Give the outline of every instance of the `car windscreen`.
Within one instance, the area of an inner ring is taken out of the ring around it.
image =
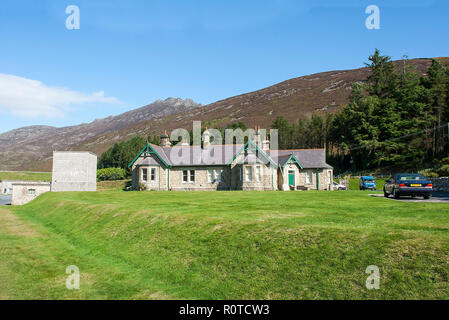
[[[368,183],[376,182],[372,179],[365,179],[364,182],[370,182]]]
[[[410,174],[406,175],[399,175],[398,178],[399,181],[409,181],[422,180],[426,180],[426,179],[423,175],[413,174]]]

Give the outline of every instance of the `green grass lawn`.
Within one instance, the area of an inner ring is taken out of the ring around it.
[[[0,207],[0,298],[9,299],[274,299],[449,299],[449,204],[433,203],[406,203],[371,197],[367,193],[354,191],[341,192],[140,192],[103,191],[95,193],[48,193],[23,207]],[[66,269],[70,265],[77,265],[81,272],[81,289],[72,291],[65,289]],[[377,265],[380,269],[380,290],[367,290],[365,269],[370,265]]]
[[[0,181],[3,180],[14,180],[35,181],[41,181],[50,182],[51,180],[51,175],[53,175],[49,172],[45,173],[35,172],[23,172],[15,171],[17,172],[4,171],[0,171]]]
[[[349,190],[360,190],[360,179],[358,178],[350,178],[349,181]],[[377,178],[375,179],[377,191],[378,190],[383,190],[384,184],[385,186],[385,180],[387,179]],[[369,190],[365,191],[368,192],[369,192]]]

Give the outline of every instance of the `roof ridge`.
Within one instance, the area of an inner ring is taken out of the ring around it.
[[[305,148],[301,149],[280,149],[276,151],[300,151],[315,150],[327,150],[324,148]],[[277,150],[272,150],[275,151]]]

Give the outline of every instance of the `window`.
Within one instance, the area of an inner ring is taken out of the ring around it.
[[[36,192],[35,189],[28,189],[28,195],[33,195],[34,196]]]
[[[311,171],[307,171],[309,172],[306,172],[306,182],[307,184],[311,184],[313,179],[313,173]]]
[[[214,169],[216,170],[208,170],[208,182],[210,183],[221,182],[222,180],[222,176],[223,170],[219,169]]]
[[[191,183],[195,182],[195,170],[183,170],[182,177],[182,178],[183,183],[186,183],[191,182]]]
[[[331,184],[332,182],[332,171],[328,171],[328,184]]]
[[[397,180],[404,181],[423,180],[427,180],[426,179],[423,175],[417,174],[410,174],[406,175],[399,175],[397,176]]]
[[[262,177],[261,170],[261,166],[256,166],[256,181],[259,182],[261,181],[261,175]]]
[[[144,168],[143,170],[142,168],[142,181],[145,182],[147,181],[147,178],[148,170]]]
[[[252,180],[252,168],[250,167],[245,167],[245,181],[247,182],[251,182]]]
[[[208,170],[208,182],[210,183],[214,182],[214,170]]]
[[[215,170],[215,178],[216,182],[221,182],[222,180],[222,176],[223,170],[219,169],[217,170]]]
[[[155,181],[156,179],[156,170],[155,168],[151,168],[151,174],[150,178],[151,176],[151,181]]]

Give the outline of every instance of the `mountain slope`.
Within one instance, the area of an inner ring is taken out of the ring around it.
[[[33,168],[44,169],[48,169],[48,161],[51,157],[54,150],[70,150],[90,139],[111,132],[115,132],[130,125],[155,118],[159,118],[167,116],[174,113],[178,114],[202,106],[189,99],[186,100],[171,98],[164,100],[159,100],[149,105],[122,114],[117,116],[111,116],[104,119],[98,119],[88,124],[58,128],[46,126],[33,126],[16,129],[2,134],[0,134],[0,170],[14,170],[21,169],[25,170]],[[41,164],[47,162],[46,167]]]
[[[58,128],[39,126],[17,129],[0,135],[0,170],[50,170],[52,150],[89,150],[99,155],[116,142],[128,139],[135,135],[159,134],[164,130],[179,128],[191,129],[193,120],[200,120],[207,126],[223,127],[232,122],[241,121],[249,126],[260,125],[269,129],[276,116],[283,116],[290,121],[296,121],[299,117],[317,113],[335,112],[348,103],[352,82],[365,82],[370,73],[369,67],[351,70],[326,72],[292,79],[257,91],[233,97],[204,106],[198,105],[191,100],[167,99],[114,117],[110,117],[74,127]],[[406,62],[422,74],[426,73],[431,64],[432,59],[413,59]],[[403,68],[405,61],[395,61],[398,69]],[[449,58],[437,58],[445,64],[449,64]]]
[[[159,134],[164,130],[170,130],[178,128],[184,128],[188,130],[192,129],[192,121],[199,120],[210,127],[224,127],[230,123],[240,121],[249,126],[259,125],[269,129],[277,116],[282,116],[291,121],[295,121],[300,117],[318,113],[336,112],[348,103],[352,88],[352,82],[364,82],[370,74],[370,68],[361,68],[352,70],[327,72],[291,79],[267,88],[222,100],[200,108],[181,113],[132,124],[117,131],[108,133],[88,140],[77,147],[100,154],[109,148],[112,143],[126,139],[131,135],[138,135]],[[420,73],[426,73],[432,62],[432,59],[414,59],[406,62],[411,65]],[[403,68],[405,61],[396,61],[395,63],[398,69]],[[449,58],[437,58],[447,65],[449,64]]]

